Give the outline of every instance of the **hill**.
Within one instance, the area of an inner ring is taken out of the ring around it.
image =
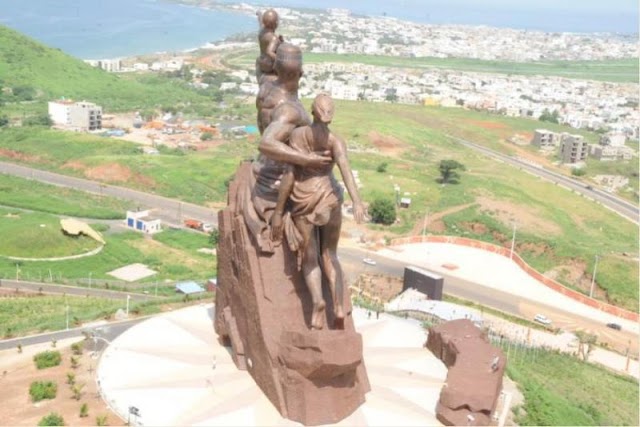
[[[43,101],[63,97],[77,99],[86,99],[100,104],[110,111],[139,109],[163,105],[174,105],[178,103],[199,102],[208,101],[206,97],[178,81],[160,78],[147,78],[143,81],[139,81],[134,78],[111,74],[91,66],[78,59],[66,54],[60,50],[48,47],[18,32],[0,25],[0,87],[10,87],[18,101],[29,101],[33,99]]]

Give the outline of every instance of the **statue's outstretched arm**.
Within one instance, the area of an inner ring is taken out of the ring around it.
[[[353,209],[354,219],[359,223],[364,220],[364,209],[350,165],[347,154],[346,145],[342,139],[332,134],[332,146],[333,156],[337,164],[348,192],[353,202]]]

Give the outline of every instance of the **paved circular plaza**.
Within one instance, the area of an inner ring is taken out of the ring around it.
[[[256,385],[247,372],[237,370],[227,349],[219,344],[212,326],[213,304],[190,307],[149,319],[131,328],[116,339],[103,353],[98,369],[98,381],[104,398],[114,411],[126,420],[129,416],[129,407],[138,408],[139,417],[131,416],[131,424],[146,425],[248,426],[283,426],[300,424],[282,418]],[[381,314],[379,319],[363,310],[354,309],[355,328],[363,335],[365,363],[371,385],[365,404],[337,425],[382,426],[398,425],[411,426],[440,425],[435,416],[435,406],[447,374],[446,367],[423,346],[427,335],[418,322]]]

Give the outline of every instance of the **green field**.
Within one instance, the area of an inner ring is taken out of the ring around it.
[[[124,219],[126,210],[131,208],[131,203],[110,197],[94,195],[72,189],[50,185],[31,180],[0,174],[0,206],[9,206],[24,209],[30,209],[60,215],[67,215],[76,217],[102,219]]]
[[[12,212],[6,209],[0,208],[0,251],[0,257],[7,256],[30,258],[41,258],[62,257],[86,253],[100,246],[99,242],[84,236],[75,237],[67,236],[62,232],[59,218],[48,214],[33,212]]]
[[[416,69],[425,70],[434,68],[440,69],[475,72],[505,74],[555,76],[576,79],[597,80],[601,81],[638,83],[640,70],[638,60],[633,58],[616,60],[590,61],[543,61],[522,63],[518,62],[499,61],[464,58],[443,58],[423,57],[417,58],[351,54],[307,53],[303,54],[305,63],[328,63],[332,62],[355,63],[384,67]],[[225,63],[231,66],[242,68],[252,67],[258,52],[252,50],[228,54],[225,58]]]
[[[595,425],[626,425],[633,426],[638,425],[639,401],[638,380],[631,377],[615,374],[604,368],[584,362],[572,356],[542,349],[516,349],[512,345],[508,359],[507,373],[510,378],[517,382],[526,402],[521,406],[514,408],[518,425]]]
[[[451,135],[476,142],[509,155],[516,155],[516,147],[504,141],[515,133],[529,134],[539,126],[539,122],[459,109],[336,101],[336,117],[331,129],[346,139],[353,170],[358,170],[364,186],[362,193],[365,201],[370,202],[377,197],[394,198],[393,184],[397,185],[413,199],[412,208],[399,211],[400,222],[390,227],[369,226],[390,237],[409,234],[423,219],[427,210],[432,215],[470,205],[466,209],[444,215],[442,233],[472,237],[509,246],[511,234],[511,218],[519,219],[517,249],[527,262],[544,273],[559,266],[577,264],[584,272],[579,280],[559,275],[561,282],[587,293],[595,254],[601,256],[596,284],[606,292],[608,301],[632,310],[638,309],[638,263],[634,259],[638,252],[638,227],[613,215],[606,209],[578,195],[471,151],[445,135]],[[132,179],[118,184],[202,204],[213,202],[222,203],[226,200],[226,182],[233,173],[241,159],[256,155],[256,145],[248,140],[236,140],[207,151],[146,156],[139,153],[134,144],[116,140],[45,130],[10,128],[0,133],[0,149],[12,150],[12,160],[83,177],[80,170],[63,167],[68,164],[83,164],[84,170],[116,164],[124,166],[131,172]],[[456,159],[467,167],[459,184],[442,186],[435,180],[439,177],[438,164],[442,159]],[[376,170],[381,162],[390,162],[387,171],[379,174]],[[577,130],[592,142],[598,135]],[[559,125],[544,124],[554,130],[569,130]]]

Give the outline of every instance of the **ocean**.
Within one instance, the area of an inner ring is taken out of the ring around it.
[[[210,41],[218,41],[234,34],[258,31],[255,17],[237,13],[208,10],[185,6],[162,0],[115,0],[99,1],[77,0],[0,0],[0,24],[16,29],[50,46],[56,47],[79,58],[88,59],[111,58],[163,51],[178,51],[199,47]],[[393,2],[386,0],[274,0],[270,2],[259,0],[256,4],[311,8],[347,8],[358,14],[373,16],[390,16],[420,23],[482,25],[554,32],[616,32],[628,34],[638,33],[638,0],[564,0],[397,0]],[[238,3],[238,0],[222,0],[227,3]]]
[[[50,46],[55,47],[82,59],[94,59],[111,58],[163,51],[177,51],[199,47],[211,41],[218,41],[237,33],[256,31],[257,25],[255,17],[237,13],[208,10],[185,6],[160,0],[102,0],[98,1],[80,0],[0,0],[0,24],[20,31]]]

